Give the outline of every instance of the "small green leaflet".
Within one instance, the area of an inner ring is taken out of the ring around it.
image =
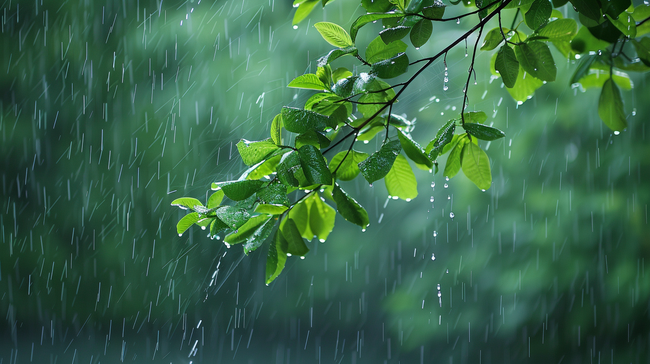
[[[461,160],[463,173],[479,188],[483,190],[489,189],[492,181],[490,165],[489,159],[486,153],[477,145],[471,142],[467,142],[463,147]]]
[[[177,224],[177,232],[179,236],[183,234],[187,229],[200,220],[199,214],[196,212],[192,212],[182,217]]]
[[[314,24],[315,29],[316,28],[323,38],[326,41],[332,45],[339,48],[345,48],[355,46],[349,34],[343,28],[336,24],[328,22],[320,22]]]
[[[385,177],[384,180],[389,196],[407,201],[409,201],[416,197],[418,193],[417,188],[417,180],[406,158],[400,154],[395,160],[389,172]]]
[[[172,201],[171,205],[176,206],[180,208],[185,210],[189,209],[191,210],[195,210],[195,206],[200,206],[202,207],[203,205],[198,199],[186,197],[182,197],[184,198],[179,198]]]
[[[517,60],[515,53],[509,45],[505,44],[499,50],[496,57],[495,64],[495,68],[497,72],[501,75],[502,80],[504,84],[507,88],[511,88],[515,85],[519,71],[519,63]]]
[[[311,12],[317,3],[318,4],[321,0],[306,0],[301,2],[294,15],[292,23],[294,27],[307,17]]]
[[[531,41],[533,42],[519,44],[515,46],[515,53],[517,59],[524,70],[531,75],[543,81],[551,82],[555,80],[557,71],[553,58],[548,47],[545,43],[538,41]]]
[[[232,181],[220,182],[212,183],[212,189],[215,190],[219,188],[222,190],[227,197],[234,201],[240,201],[245,199],[251,196],[256,192],[262,188],[267,182],[259,180],[242,180],[240,181]]]
[[[597,58],[595,55],[588,55],[583,57],[578,66],[569,83],[571,85],[578,83],[580,79],[587,75],[592,64]]]
[[[283,238],[286,240],[287,244],[286,253],[289,254],[299,256],[305,256],[309,252],[309,248],[306,245],[294,220],[290,218],[285,218],[280,226],[280,230]]]
[[[284,268],[287,257],[287,242],[282,235],[278,228],[274,241],[270,244],[266,262],[266,283],[267,285],[277,278]]]
[[[218,218],[230,228],[232,229],[236,229],[243,225],[250,218],[250,214],[246,210],[231,206],[223,206],[218,208],[215,212]]]
[[[332,196],[335,202],[340,215],[350,222],[360,226],[365,229],[369,224],[369,218],[366,210],[355,200],[351,197],[336,184],[335,183],[333,190]]]
[[[389,44],[390,43],[401,39],[408,35],[411,29],[410,27],[404,26],[396,26],[396,27],[385,29],[379,32],[379,35],[385,44]]]
[[[498,129],[488,126],[482,124],[474,123],[465,123],[463,127],[469,134],[477,138],[482,140],[489,141],[496,140],[505,137],[505,133]]]
[[[317,193],[316,193],[309,197],[311,201],[309,209],[309,227],[314,236],[319,239],[320,242],[324,242],[327,238],[333,229],[335,221],[336,211],[322,200]]]
[[[373,64],[393,57],[400,53],[405,52],[408,46],[403,42],[398,40],[393,41],[389,43],[385,43],[382,37],[378,36],[371,42],[366,49],[365,55],[367,63]]]
[[[256,196],[260,201],[260,203],[267,204],[280,204],[289,207],[290,203],[287,197],[287,186],[283,184],[278,180],[273,180],[264,188],[257,192]]]
[[[252,166],[260,162],[280,148],[270,139],[266,139],[261,141],[249,141],[242,138],[237,144],[237,149],[242,158],[242,161],[248,166]]]
[[[529,28],[536,30],[547,23],[552,12],[553,8],[549,0],[535,0],[532,4],[528,11],[526,11],[524,18]]]
[[[331,89],[335,94],[341,98],[345,98],[350,97],[353,93],[355,83],[359,76],[350,76],[350,77],[338,80]]]
[[[256,213],[272,215],[279,215],[285,212],[288,208],[287,206],[280,204],[258,204],[255,209]]]
[[[428,153],[429,158],[432,160],[436,160],[439,155],[441,155],[445,146],[452,141],[454,135],[455,129],[455,118],[445,123],[438,131],[435,138],[429,143],[425,149],[425,153]]]
[[[352,180],[360,173],[358,164],[367,158],[368,158],[368,154],[352,150],[348,153],[347,151],[342,151],[338,153],[330,160],[329,167],[330,171],[335,174],[337,180],[346,181]]]
[[[397,156],[401,150],[401,146],[399,140],[395,140],[383,144],[379,151],[375,152],[368,158],[358,165],[361,173],[367,181],[371,184],[375,181],[385,177],[391,168]]]
[[[348,55],[354,55],[358,54],[358,49],[352,46],[342,49],[335,49],[331,51],[326,56],[319,58],[317,65],[321,67],[343,56]]]
[[[412,28],[410,35],[410,40],[414,47],[419,48],[425,44],[429,39],[433,31],[433,25],[431,20],[425,19],[420,19]]]
[[[446,6],[441,0],[435,0],[432,6],[428,6],[423,8],[422,10],[422,14],[426,17],[432,19],[441,19],[444,15],[445,10]]]
[[[503,35],[508,33],[510,30],[506,28],[502,29],[498,27],[490,30],[485,36],[483,44],[480,49],[486,51],[492,50],[496,48],[503,40]]]
[[[620,92],[614,81],[610,77],[604,84],[600,96],[598,106],[598,113],[600,117],[609,128],[618,133],[627,127],[627,123]]]
[[[314,112],[312,111],[288,107],[283,107],[281,111],[282,119],[286,130],[291,132],[301,134],[313,130],[317,130],[321,131],[329,127],[335,127],[336,125],[332,126],[328,117]]]
[[[305,198],[301,201],[295,204],[291,210],[289,210],[288,217],[294,220],[302,237],[310,241],[313,239],[314,235],[311,230],[309,222],[310,218],[309,214],[312,201],[311,196]]]
[[[632,43],[636,51],[639,58],[646,66],[650,67],[650,37],[644,37],[637,40],[632,40]]]
[[[212,209],[219,206],[220,205],[222,201],[224,196],[224,192],[222,190],[218,190],[212,194],[209,198],[207,202],[207,207],[208,209]]]
[[[301,167],[299,155],[296,151],[293,151],[284,155],[281,160],[277,167],[277,177],[284,185],[288,186],[299,187],[299,182],[294,175],[299,168]]]
[[[332,72],[331,66],[328,64],[325,65],[317,67],[316,75],[320,82],[321,81],[328,89],[332,82],[331,80]]]
[[[247,254],[255,250],[261,246],[266,240],[270,235],[276,223],[277,219],[272,217],[269,219],[256,229],[252,236],[249,237],[244,244],[244,253]]]
[[[332,176],[328,168],[325,160],[321,152],[317,148],[312,145],[303,145],[298,151],[301,165],[308,182],[312,184],[330,185],[332,182]]]
[[[429,3],[429,1],[419,0],[409,0],[408,5],[405,10],[406,13],[419,13],[425,5],[427,3]]]
[[[281,145],[282,143],[282,135],[281,131],[283,127],[283,123],[281,114],[277,114],[274,118],[272,122],[270,132],[272,141],[277,145]]]
[[[264,215],[260,215],[252,217],[245,223],[234,232],[228,235],[224,238],[224,242],[232,245],[242,243],[251,237],[252,237],[256,230],[262,226],[266,222],[270,220],[273,216],[262,214]]]
[[[321,91],[329,89],[320,79],[319,79],[317,75],[313,74],[305,74],[300,76],[299,76],[293,80],[288,84],[288,87],[294,88],[309,89]]]
[[[515,85],[511,88],[507,88],[507,90],[510,94],[517,102],[521,104],[532,97],[537,89],[543,85],[543,81],[528,74],[527,76],[520,64],[520,67]]]
[[[352,41],[354,41],[359,29],[363,26],[369,23],[373,22],[377,20],[389,18],[403,18],[404,14],[393,12],[388,13],[380,13],[368,14],[358,17],[352,25],[350,30],[350,34]]]
[[[295,147],[300,148],[304,145],[311,145],[317,148],[326,148],[331,142],[323,133],[318,131],[313,130],[306,133],[296,136],[295,141]]]
[[[567,41],[571,41],[576,34],[577,34],[578,28],[576,21],[572,19],[558,19],[549,23],[538,31],[537,34],[538,36],[545,37],[553,41],[560,40]]]
[[[428,170],[433,168],[433,164],[431,160],[426,155],[423,150],[418,143],[413,140],[410,135],[405,133],[400,129],[396,127],[399,141],[403,150],[409,158],[417,164],[426,166]]]
[[[463,137],[458,139],[458,141],[449,154],[448,158],[446,162],[445,168],[443,173],[445,177],[449,178],[453,178],[460,170],[461,166],[461,159],[462,151],[464,146],[468,141],[465,133]]]
[[[381,78],[387,79],[396,77],[406,72],[408,68],[409,64],[409,60],[406,53],[399,53],[399,54],[389,59],[377,62],[372,65],[372,72]]]
[[[220,233],[224,231],[229,229],[229,226],[227,225],[222,221],[218,218],[214,218],[210,225],[210,237],[214,238]]]

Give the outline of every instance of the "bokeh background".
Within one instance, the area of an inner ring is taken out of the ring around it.
[[[2,198],[0,208],[0,362],[17,363],[509,363],[650,363],[650,226],[648,222],[650,164],[646,125],[650,115],[647,75],[633,75],[634,89],[623,93],[630,127],[615,137],[596,115],[598,91],[584,91],[566,84],[576,64],[557,58],[559,81],[542,87],[532,99],[518,106],[488,71],[490,53],[479,54],[476,84],[470,85],[470,109],[486,111],[490,122],[507,133],[507,138],[483,145],[492,160],[493,187],[481,193],[462,174],[450,180],[418,170],[419,197],[411,202],[389,200],[382,182],[370,188],[360,178],[344,187],[368,209],[372,224],[365,232],[339,218],[327,243],[312,242],[306,259],[290,258],[283,274],[269,286],[264,286],[265,247],[245,257],[239,246],[229,249],[196,227],[179,238],[174,227],[183,212],[169,206],[173,198],[189,196],[205,199],[210,182],[236,178],[244,169],[234,146],[239,139],[267,138],[270,121],[283,105],[300,107],[311,92],[285,88],[291,78],[315,69],[315,61],[330,49],[311,25],[320,19],[348,25],[363,11],[354,0],[336,0],[293,30],[291,2],[270,0],[176,1],[5,0],[0,5],[0,141]],[[458,115],[469,59],[462,44],[448,55],[449,90],[443,91],[445,65],[439,62],[426,71],[397,104],[395,111],[417,119],[416,139],[425,145],[443,122]],[[466,22],[435,25],[433,40],[419,50],[410,50],[410,59],[434,54],[467,27]],[[369,42],[380,28],[362,29],[358,43]]]

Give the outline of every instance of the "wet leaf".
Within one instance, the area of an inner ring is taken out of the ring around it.
[[[222,201],[224,196],[224,192],[221,190],[217,190],[216,192],[212,193],[207,202],[207,207],[208,209],[212,209],[219,206],[220,205]]]
[[[381,19],[392,18],[402,18],[404,14],[393,12],[387,13],[375,13],[363,15],[357,18],[352,25],[350,31],[350,35],[353,42],[355,40],[358,32],[361,27],[367,24]]]
[[[329,89],[318,77],[317,75],[313,74],[305,74],[300,76],[299,76],[292,80],[287,86],[293,88],[310,89],[317,90],[321,91]]]
[[[369,157],[358,165],[361,173],[367,181],[371,184],[375,181],[383,178],[390,170],[397,156],[401,150],[401,146],[399,140],[395,140],[383,144],[379,151],[375,152]]]
[[[285,218],[281,226],[281,231],[282,235],[287,242],[287,247],[286,252],[292,255],[299,256],[305,256],[309,252],[309,248],[306,245],[294,220],[290,218]]]
[[[488,126],[482,124],[474,123],[465,123],[463,127],[469,134],[477,138],[482,140],[489,141],[496,140],[505,137],[505,133],[498,129]]]
[[[626,128],[627,126],[626,116],[624,111],[623,102],[618,88],[612,79],[608,79],[604,84],[600,96],[598,106],[598,114],[603,121],[611,130],[620,132]]]
[[[409,158],[417,164],[426,166],[428,170],[429,169],[433,168],[433,163],[424,152],[420,145],[411,138],[410,134],[406,134],[405,132],[398,128],[397,128],[397,133],[402,149]]]
[[[414,47],[418,48],[424,45],[429,39],[433,31],[433,25],[431,20],[425,19],[420,19],[412,28],[410,34],[410,40]]]
[[[272,122],[270,132],[272,141],[277,145],[281,145],[282,143],[282,133],[281,131],[283,127],[283,123],[281,114],[277,114],[274,118]]]
[[[396,77],[406,72],[408,68],[409,64],[409,60],[406,53],[400,53],[396,56],[382,61],[377,62],[372,65],[372,72],[381,78],[387,79]]]
[[[503,35],[508,33],[510,29],[504,28],[501,32],[501,28],[497,27],[498,28],[491,29],[485,36],[483,44],[480,49],[486,51],[492,50],[496,48],[499,44],[503,42]],[[503,30],[503,34],[502,33]]]
[[[266,182],[259,180],[242,180],[238,181],[231,181],[212,183],[212,189],[221,188],[225,195],[229,198],[234,201],[240,201],[245,199],[251,196],[256,192],[262,188]]]
[[[191,212],[179,220],[177,224],[177,232],[180,236],[181,235],[194,224],[198,222],[200,219],[199,214],[196,212]]]
[[[395,41],[400,40],[410,33],[411,28],[406,26],[397,26],[391,28],[385,29],[379,32],[379,35],[385,44],[389,44]]]
[[[409,201],[416,197],[418,193],[417,188],[417,180],[406,158],[400,154],[395,160],[389,172],[385,177],[384,180],[389,196],[394,196],[404,200]]]
[[[486,153],[476,144],[470,142],[463,145],[462,156],[461,160],[463,173],[479,188],[483,190],[489,189],[492,181],[490,165],[489,159]]]
[[[252,217],[241,226],[234,232],[226,236],[224,239],[225,242],[232,245],[242,243],[254,235],[258,228],[259,228],[266,222],[270,220],[273,216],[262,214],[264,215],[260,215]]]
[[[311,145],[303,145],[298,151],[302,168],[309,183],[312,184],[319,184],[328,185],[332,183],[332,177],[322,153],[315,147]]]
[[[438,131],[435,138],[429,143],[425,149],[425,153],[428,153],[430,160],[436,160],[438,156],[443,154],[443,149],[447,144],[451,142],[454,135],[455,129],[455,118],[445,123]]]
[[[403,41],[397,40],[387,43],[386,44],[380,35],[371,42],[366,49],[365,55],[367,63],[373,64],[377,62],[392,58],[398,54],[406,51],[407,46]]]
[[[423,15],[431,19],[441,19],[443,18],[446,6],[441,0],[435,0],[433,4],[434,5],[424,7],[422,10]]]
[[[280,204],[258,204],[255,209],[256,213],[272,215],[279,215],[285,212],[288,208],[287,206]]]
[[[317,65],[320,67],[330,63],[335,60],[341,57],[348,55],[354,55],[358,54],[358,48],[351,46],[353,47],[349,47],[341,49],[335,49],[331,51],[325,56],[319,59]]]
[[[329,22],[319,22],[314,24],[315,29],[316,28],[323,38],[326,41],[332,45],[339,48],[345,48],[355,46],[349,34],[340,26],[336,24]]]
[[[188,197],[182,197],[184,198],[179,198],[172,201],[171,204],[172,206],[176,206],[182,209],[186,209],[195,210],[195,206],[201,206],[202,208],[203,204],[197,199]]]
[[[311,203],[309,213],[309,226],[312,233],[319,241],[324,242],[327,238],[333,229],[335,221],[336,211],[331,206],[327,204],[319,197],[317,193],[315,193],[310,197]],[[311,241],[311,238],[307,239]]]
[[[520,44],[515,46],[515,53],[517,59],[524,70],[531,75],[543,81],[551,82],[555,80],[557,71],[553,58],[547,45],[539,41],[531,41],[533,42]],[[544,2],[548,0],[540,0]]]
[[[530,29],[536,30],[547,23],[553,9],[551,4],[549,0],[535,0],[530,7],[526,12],[524,17],[526,24]]]
[[[333,190],[332,196],[336,204],[338,213],[348,221],[365,228],[369,225],[369,218],[365,209],[355,200],[351,197],[336,184],[335,183]]]
[[[237,149],[242,158],[242,160],[247,166],[252,166],[264,160],[271,154],[280,148],[269,138],[261,141],[250,141],[243,139],[237,143]]]
[[[269,249],[267,254],[266,267],[265,271],[266,275],[266,283],[267,285],[276,279],[285,267],[287,256],[287,248],[288,244],[278,228],[274,241],[269,245]]]
[[[337,180],[346,181],[352,180],[360,173],[358,164],[367,158],[368,158],[368,154],[351,150],[347,157],[343,160],[347,153],[347,151],[342,151],[338,153],[330,160],[329,167],[330,171],[335,175]]]
[[[576,21],[572,19],[558,19],[549,23],[538,31],[537,34],[539,36],[544,37],[552,41],[560,40],[565,41],[571,41],[575,36],[577,34],[578,28]]]
[[[230,229],[236,229],[243,225],[250,217],[250,214],[244,209],[239,208],[231,206],[223,206],[218,208],[215,212],[218,218],[227,225]]]
[[[467,142],[467,137],[459,139],[449,154],[446,163],[445,168],[443,172],[444,176],[448,178],[452,178],[460,171],[461,165],[461,154],[464,146]]]
[[[285,129],[291,132],[301,134],[313,130],[322,131],[329,127],[336,127],[336,125],[332,126],[328,117],[314,112],[312,111],[288,107],[283,107],[281,113]]]
[[[500,48],[497,54],[495,62],[495,68],[499,73],[505,86],[508,88],[512,88],[515,85],[519,71],[519,63],[512,48],[506,44]]]

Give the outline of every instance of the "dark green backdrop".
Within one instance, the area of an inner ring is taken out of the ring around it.
[[[179,238],[174,227],[182,213],[169,205],[178,196],[205,198],[210,182],[235,178],[244,168],[233,146],[239,139],[266,138],[269,124],[282,105],[299,105],[310,93],[286,88],[288,81],[310,69],[329,48],[310,24],[323,19],[348,25],[361,10],[353,0],[340,0],[315,13],[295,30],[291,28],[292,8],[288,1],[260,0],[236,1],[7,1],[0,3],[0,144],[2,187],[0,212],[0,362],[114,363],[119,362],[204,363],[650,363],[650,227],[648,217],[650,167],[647,122],[650,117],[647,76],[634,78],[634,89],[624,94],[630,127],[616,137],[597,118],[597,91],[583,92],[566,84],[575,65],[558,59],[559,81],[543,87],[533,99],[518,107],[488,74],[489,53],[480,55],[477,82],[470,90],[470,109],[485,111],[507,137],[487,146],[495,182],[490,190],[481,193],[462,175],[450,181],[419,171],[419,198],[411,202],[389,200],[381,182],[369,189],[362,180],[347,185],[368,209],[372,223],[365,233],[341,219],[325,245],[313,241],[307,259],[290,258],[284,274],[268,287],[264,285],[265,247],[245,258],[239,246],[228,249],[196,228]],[[398,103],[396,111],[417,119],[418,142],[427,143],[441,124],[458,113],[468,62],[462,45],[448,56],[450,90],[443,91],[443,64],[435,65]],[[459,34],[464,25],[446,24],[434,28],[435,39],[418,51],[428,56]]]

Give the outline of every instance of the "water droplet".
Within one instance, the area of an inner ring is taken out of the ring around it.
[[[435,182],[432,182],[431,184],[431,188],[435,188]]]
[[[445,180],[448,181],[449,181],[449,177],[445,177]]]
[[[460,24],[460,19],[461,18],[457,19],[456,24]]]
[[[225,242],[224,243],[225,245],[229,250],[231,246],[229,243]]]
[[[435,254],[432,254],[431,259],[433,261],[435,261],[436,257],[435,258]]]
[[[618,131],[614,131],[614,135],[618,135],[621,133]]]
[[[433,231],[433,236],[434,238],[437,237],[438,233],[437,231]]]
[[[300,259],[303,260],[306,258],[304,256],[300,256]]]
[[[456,215],[452,212],[450,212],[450,215],[449,215],[452,220],[455,216]]]
[[[409,202],[413,199],[408,198],[404,200],[407,202]]]
[[[182,234],[178,234],[180,238],[182,235]]]
[[[433,196],[430,197],[430,201],[432,204],[435,200]]]
[[[444,188],[448,188],[449,187],[447,183],[446,182],[443,186]]]
[[[324,243],[325,241],[325,239],[319,239],[320,244],[321,243]]]
[[[298,29],[298,27],[299,26],[295,25],[293,27],[294,31],[296,29]]]

